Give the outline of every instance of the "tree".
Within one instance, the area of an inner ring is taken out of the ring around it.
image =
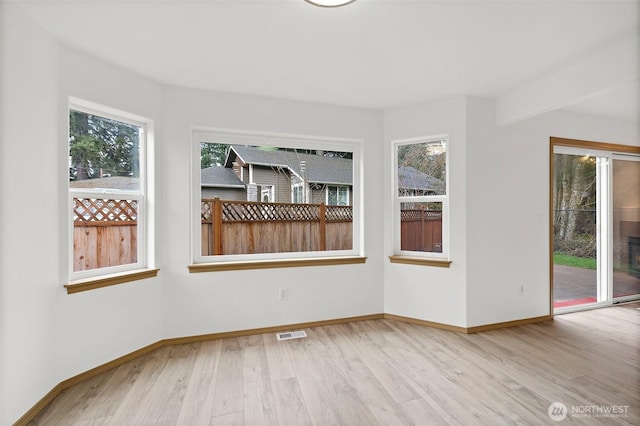
[[[202,169],[214,166],[221,166],[224,162],[230,145],[213,143],[201,143],[201,169]]]
[[[101,176],[124,176],[139,177],[139,128],[133,125],[75,110],[70,110],[69,156],[70,160],[70,180],[83,180]]]
[[[430,142],[426,143],[421,143],[404,145],[398,146],[398,166],[403,167],[412,167],[419,171],[444,182],[446,179],[446,147],[439,142]]]
[[[102,149],[100,140],[90,135],[82,134],[74,137],[70,144],[70,149],[69,154],[72,160],[73,167],[72,168],[73,180],[85,180],[90,178],[93,173],[92,169],[92,165],[96,165],[100,163]]]
[[[564,154],[554,154],[554,250],[568,254],[583,257],[594,257],[596,240],[595,235],[596,174],[596,163],[595,158]]]

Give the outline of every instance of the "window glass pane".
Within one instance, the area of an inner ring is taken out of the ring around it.
[[[398,196],[411,196],[442,195],[446,195],[446,141],[437,141],[400,145],[397,148],[397,172]]]
[[[329,186],[328,189],[328,200],[327,204],[332,205],[337,205],[338,193],[338,187],[333,186]]]
[[[71,188],[94,188],[114,190],[140,190],[140,159],[139,150],[140,128],[136,126],[85,112],[70,109],[69,158],[69,179]]]
[[[624,297],[640,294],[640,162],[638,158],[629,157],[629,161],[620,159],[613,160],[612,167],[612,181],[613,261],[613,297]]]
[[[348,187],[338,186],[329,186],[328,189],[327,205],[349,205],[349,198],[348,196],[349,192]]]
[[[74,231],[73,232],[73,271],[75,272],[137,263],[138,259],[137,228],[139,201],[135,199],[85,198],[73,198],[72,205]]]
[[[442,202],[404,202],[400,204],[400,212],[401,250],[408,251],[428,252],[441,253],[443,250],[442,227]]]
[[[303,203],[304,201],[303,195],[304,187],[300,184],[296,184],[293,188],[293,198],[292,202],[295,203]]]
[[[140,154],[142,127],[83,111],[69,109],[69,144],[68,148],[69,162],[70,217],[73,225],[72,269],[73,273],[100,269],[135,265],[140,262],[140,229],[138,225],[140,208],[142,204]],[[114,196],[120,191],[130,192],[126,197]]]
[[[257,254],[262,253],[282,253],[339,250],[353,250],[353,212],[347,196],[353,184],[353,153],[311,149],[201,143],[200,170],[201,227],[200,236],[201,256]],[[336,182],[345,184],[337,187]]]
[[[349,203],[348,196],[348,188],[346,187],[338,187],[338,190],[337,205],[346,205]]]
[[[597,243],[598,237],[597,210],[597,157],[554,153],[553,158],[554,179],[553,187],[553,275],[554,307],[558,308],[596,302],[598,301]]]

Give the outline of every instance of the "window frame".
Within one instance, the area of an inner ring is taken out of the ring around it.
[[[364,245],[362,227],[364,222],[362,218],[362,191],[356,187],[360,188],[362,184],[362,175],[363,141],[359,139],[247,131],[221,128],[195,127],[192,130],[191,152],[191,261],[190,272],[201,272],[220,270],[216,265],[222,265],[225,269],[250,269],[246,265],[255,264],[257,268],[304,266],[316,259],[318,264],[361,263],[353,259],[364,259]],[[352,250],[347,250],[243,254],[233,255],[216,255],[202,256],[201,251],[201,228],[200,143],[217,143],[222,144],[307,149],[320,149],[330,151],[347,151],[353,154],[353,200],[359,200],[352,203],[353,212],[352,233]],[[207,265],[213,265],[210,269]]]
[[[149,153],[153,135],[153,121],[147,118],[92,102],[81,99],[70,97],[67,106],[67,120],[71,110],[90,114],[134,126],[139,129],[138,154],[139,183],[140,187],[137,191],[127,190],[110,190],[86,188],[73,189],[67,183],[66,211],[68,228],[68,278],[69,282],[66,286],[69,293],[140,279],[155,275],[158,271],[151,266],[150,227],[152,220],[149,197]],[[136,215],[137,261],[129,264],[112,266],[79,271],[74,271],[74,223],[73,198],[113,199],[136,200],[138,204]],[[67,121],[66,144],[65,147],[68,153],[69,143],[70,123]],[[74,287],[83,288],[82,290],[73,290]],[[65,170],[68,170],[68,164],[65,164]],[[95,284],[99,280],[102,284]],[[150,270],[151,274],[144,270]]]
[[[450,262],[450,220],[449,213],[450,181],[449,177],[450,163],[450,138],[448,134],[440,134],[429,136],[401,139],[391,141],[392,203],[393,243],[393,255],[389,257],[393,263],[414,263],[402,260],[402,258],[414,258],[418,260],[415,264],[422,264],[430,266],[449,266]],[[400,196],[398,185],[398,150],[399,146],[438,142],[445,141],[445,159],[446,163],[445,172],[445,195],[422,195]],[[428,252],[401,250],[401,221],[400,208],[402,202],[437,203],[442,203],[442,252]]]
[[[349,186],[345,185],[327,184],[325,194],[326,192],[325,201],[325,205],[343,205],[341,204],[330,204],[329,202],[330,192],[330,188],[336,188],[336,201],[340,200],[339,199],[340,191],[342,188],[346,193],[346,205],[351,205],[351,196],[350,198],[351,192]]]
[[[261,197],[262,202],[266,202],[270,203],[275,201],[274,196],[274,185],[259,185],[261,189]],[[267,201],[264,201],[264,200],[266,194]]]
[[[306,191],[307,191],[306,186],[308,186],[304,183],[300,182],[292,185],[291,192],[292,195],[291,200],[292,203],[299,203],[301,204],[307,202]],[[303,200],[297,201],[295,197],[299,195],[302,199]]]

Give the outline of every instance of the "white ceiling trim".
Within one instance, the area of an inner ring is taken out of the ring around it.
[[[640,49],[640,37],[635,36],[624,40],[585,58],[576,61],[565,67],[554,71],[542,77],[521,86],[497,99],[497,124],[503,126],[511,124],[540,114],[569,106],[605,93],[634,81],[640,79],[640,64],[638,60],[638,53]]]

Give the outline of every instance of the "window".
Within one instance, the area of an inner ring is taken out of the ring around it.
[[[302,183],[295,183],[292,188],[292,203],[305,203],[305,185]]]
[[[350,195],[358,193],[361,143],[357,141],[266,134],[262,135],[221,131],[194,131],[193,174],[193,253],[194,264],[218,262],[358,256],[361,250],[359,208],[356,197]]]
[[[326,205],[349,205],[349,188],[346,186],[335,186],[331,185],[327,187],[327,194]]]
[[[395,254],[428,257],[448,259],[448,220],[447,169],[447,139],[443,136],[439,137],[423,138],[395,141],[393,145],[394,171],[394,224]]]
[[[75,280],[102,275],[135,270],[147,267],[145,226],[147,215],[145,151],[146,143],[146,132],[151,122],[127,114],[103,108],[81,101],[72,101],[69,111],[69,220],[71,225],[70,246],[70,279]]]
[[[274,200],[274,186],[272,185],[265,185],[261,186],[261,198],[262,202],[273,202]]]

